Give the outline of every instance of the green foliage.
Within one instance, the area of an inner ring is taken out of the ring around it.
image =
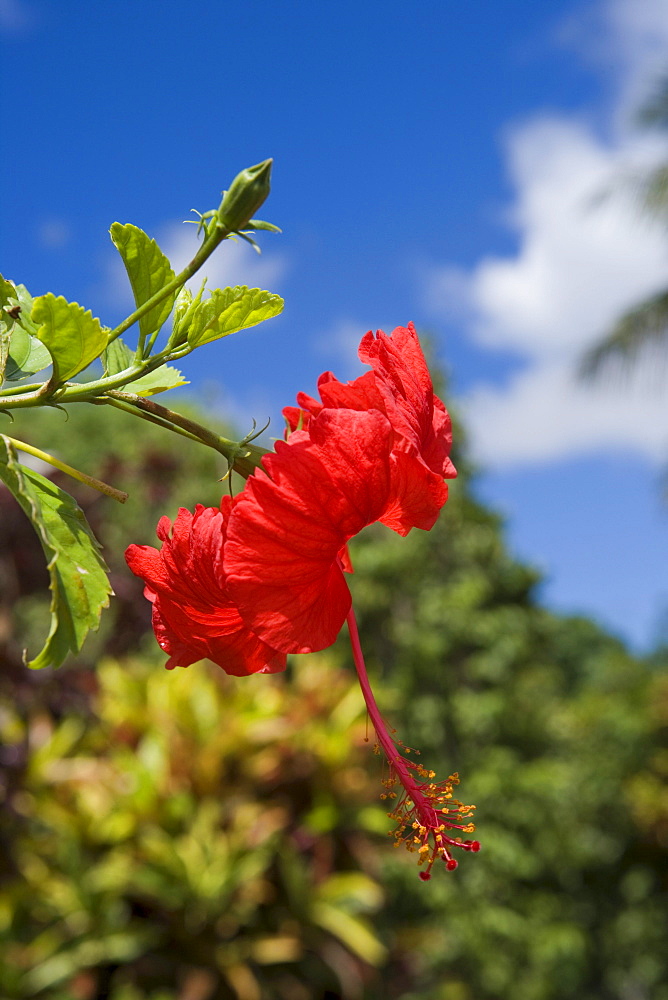
[[[169,261],[159,248],[155,240],[151,239],[143,230],[131,224],[113,223],[110,229],[111,239],[122,257],[132,288],[136,306],[142,306],[165,286],[172,282],[175,277]],[[175,289],[153,308],[140,317],[139,326],[142,337],[146,337],[159,330],[167,320],[173,306],[177,290]]]
[[[181,504],[192,509],[197,502],[216,506],[225,487],[220,481],[226,470],[225,460],[215,452],[193,443],[186,448],[173,448],[170,436],[162,428],[143,422],[139,435],[134,421],[118,410],[100,407],[72,406],[67,414],[55,409],[17,413],[12,430],[24,440],[44,447],[57,457],[66,456],[78,467],[86,469],[95,463],[98,472],[114,481],[131,495],[124,506],[76,482],[71,490],[97,538],[102,542],[106,561],[110,569],[110,582],[116,595],[102,621],[100,632],[90,636],[83,651],[87,662],[93,662],[111,637],[114,650],[129,648],[136,639],[138,629],[146,630],[149,622],[148,604],[143,600],[141,583],[128,572],[123,553],[130,541],[156,545],[155,527],[162,512],[174,519]],[[6,614],[13,623],[12,649],[32,648],[40,640],[48,614],[48,599],[45,591],[22,596],[6,585],[0,593],[0,607],[6,601]],[[30,539],[21,534],[22,513],[18,510],[12,518],[6,509],[2,514],[11,536],[21,540],[16,560],[26,560]],[[71,481],[58,472],[52,477],[58,487]],[[0,568],[0,579],[7,578]],[[193,412],[185,405],[185,414]]]
[[[245,439],[237,443],[146,398],[188,383],[171,364],[199,346],[277,316],[284,304],[278,295],[244,286],[215,291],[202,302],[202,290],[194,300],[185,287],[220,243],[234,234],[252,241],[241,226],[278,231],[276,227],[245,216],[263,203],[269,194],[272,160],[267,160],[237,175],[218,210],[200,214],[205,240],[189,264],[177,276],[156,242],[135,225],[113,223],[110,235],[124,262],[137,307],[117,328],[108,330],[84,308],[50,292],[33,299],[25,288],[0,277],[0,410],[11,416],[17,411],[82,402],[112,406],[212,448],[227,458],[228,468],[247,476],[258,465],[263,451]],[[93,564],[89,558],[80,563],[78,587],[62,584],[56,566],[64,563],[62,540],[72,535],[71,514],[77,505],[60,490],[57,503],[40,502],[47,494],[28,485],[31,476],[6,473],[9,484],[31,520],[48,556],[54,594],[50,637],[42,653],[31,662],[34,667],[59,666],[68,650],[78,651],[88,629],[97,624],[100,606],[99,574],[104,564],[95,562],[95,583],[87,578]],[[32,454],[122,502],[126,499],[119,490],[32,445]],[[156,338],[178,298],[173,330],[162,350],[155,349]],[[99,359],[103,365],[103,376],[82,382],[70,381]],[[140,329],[134,352],[119,337],[137,323]],[[25,384],[24,379],[52,365],[51,377],[39,384]],[[84,518],[79,534],[94,547],[96,542]],[[23,384],[1,388],[9,380]],[[91,593],[82,582],[83,578],[91,584]],[[27,443],[14,440],[18,448]]]
[[[51,627],[45,644],[40,653],[27,664],[32,668],[60,665],[69,652],[78,652],[89,630],[98,626],[101,610],[108,605],[111,592],[104,563],[100,555],[99,547],[80,508],[69,495],[38,473],[21,465],[17,460],[13,447],[4,435],[0,435],[0,477],[30,519],[37,532],[47,559],[51,593]]]
[[[187,338],[189,345],[194,348],[248,328],[280,314],[283,310],[284,302],[280,296],[257,288],[250,289],[246,286],[235,286],[221,290],[215,290],[208,299],[203,299],[194,312],[188,329]]]

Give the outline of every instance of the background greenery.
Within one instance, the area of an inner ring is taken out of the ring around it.
[[[75,485],[76,494],[104,547],[118,598],[81,655],[58,672],[29,673],[21,664],[21,643],[37,647],[46,617],[45,575],[38,543],[9,495],[0,494],[0,720],[3,807],[0,924],[0,996],[9,1000],[245,1000],[321,998],[359,1000],[667,1000],[668,988],[665,947],[668,826],[668,654],[640,661],[588,620],[558,617],[539,606],[537,573],[513,560],[505,548],[502,523],[475,499],[475,480],[462,452],[455,456],[460,473],[437,527],[402,539],[381,528],[369,530],[354,543],[354,598],[367,659],[383,711],[440,777],[459,769],[463,799],[477,803],[481,854],[463,856],[458,871],[421,883],[411,857],[393,849],[379,799],[381,766],[365,739],[364,711],[345,637],[322,655],[294,658],[285,676],[233,679],[209,663],[169,673],[149,631],[149,608],[121,556],[128,542],[151,542],[159,515],[199,502],[217,503],[224,469],[217,456],[122,415],[72,406],[70,415],[38,412],[20,416],[10,432],[131,493],[125,508]]]

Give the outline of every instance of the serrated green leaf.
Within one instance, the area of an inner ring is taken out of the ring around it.
[[[94,360],[100,356],[107,343],[107,334],[102,328],[98,319],[94,318],[89,310],[84,310],[79,304],[67,302],[64,297],[49,293],[34,299],[31,315],[33,322],[38,325],[37,337],[48,349],[53,359],[54,373],[54,380],[61,384],[83,370]]]
[[[0,380],[16,381],[41,371],[52,363],[50,354],[34,335],[36,328],[30,317],[33,300],[23,285],[16,286],[0,275]]]
[[[141,396],[150,396],[180,386],[189,384],[187,380],[183,379],[181,372],[174,367],[164,365],[134,380],[129,380],[125,385],[134,393]],[[105,375],[114,375],[124,371],[132,365],[134,359],[134,355],[130,348],[122,342],[121,338],[117,338],[108,347],[102,355]]]
[[[181,386],[189,384],[183,377],[179,370],[172,366],[164,365],[128,384],[128,390],[140,396],[149,396]]]
[[[188,342],[191,347],[196,347],[253,326],[282,312],[284,301],[280,296],[257,288],[250,289],[246,286],[236,286],[223,289],[214,290],[209,298],[201,302],[194,313],[188,332]]]
[[[141,229],[131,224],[122,224],[115,222],[110,229],[111,239],[122,257],[132,288],[136,306],[141,306],[175,277],[169,261],[155,242]],[[160,302],[139,320],[140,331],[143,336],[148,336],[160,329],[170,314],[176,297],[176,291]]]
[[[112,592],[98,544],[81,510],[72,497],[39,474],[21,465],[11,444],[4,435],[0,435],[0,477],[32,522],[46,555],[52,593],[51,606],[51,627],[43,649],[27,666],[36,669],[60,665],[70,651],[78,653],[88,632],[98,627],[101,610],[108,605]]]

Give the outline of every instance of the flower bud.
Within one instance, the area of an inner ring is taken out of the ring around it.
[[[230,231],[237,231],[242,230],[267,198],[270,192],[270,177],[273,160],[269,159],[244,170],[235,177],[229,189],[224,193],[222,202],[218,210],[218,217],[221,224]]]

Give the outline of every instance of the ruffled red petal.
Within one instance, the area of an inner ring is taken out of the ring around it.
[[[231,497],[224,497],[220,509],[197,506],[194,514],[182,507],[172,527],[168,518],[162,517],[156,531],[163,544],[161,550],[142,545],[131,545],[126,552],[126,559],[131,570],[146,581],[145,595],[153,604],[153,626],[159,645],[170,656],[167,667],[184,666],[208,657],[230,674],[243,675],[260,672],[276,672],[284,669],[286,658],[252,632],[244,623],[226,588],[223,561],[226,525],[232,505]]]
[[[308,428],[309,422],[325,408],[348,409],[361,412],[377,410],[386,415],[392,427],[393,472],[391,489],[386,510],[379,518],[385,525],[405,536],[414,526],[428,531],[433,526],[449,493],[442,479],[456,477],[456,471],[449,457],[452,439],[450,418],[443,403],[434,393],[430,374],[413,324],[398,328],[389,336],[379,330],[375,336],[370,330],[361,340],[359,358],[374,369],[348,383],[339,382],[331,372],[324,372],[317,382],[322,403],[303,393],[297,395],[298,406],[283,410],[289,429]]]

